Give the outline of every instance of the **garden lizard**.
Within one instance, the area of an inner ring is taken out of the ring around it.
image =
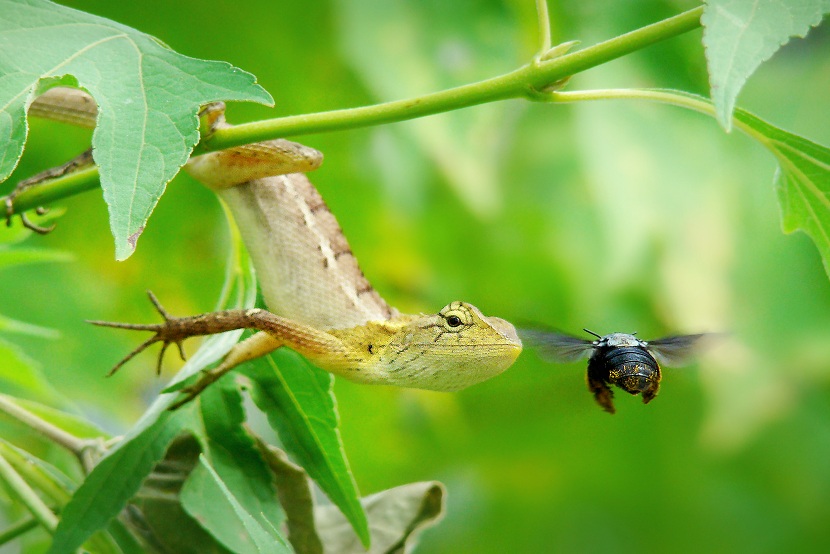
[[[155,341],[163,343],[159,364],[165,348],[186,338],[244,328],[263,330],[234,347],[216,369],[205,372],[196,384],[185,389],[188,401],[212,382],[241,363],[287,345],[320,368],[353,381],[441,391],[456,391],[499,374],[511,366],[523,348],[513,325],[503,319],[484,316],[476,307],[461,301],[452,302],[435,314],[402,314],[387,304],[364,277],[337,221],[304,173],[321,165],[322,154],[306,146],[280,139],[204,154],[189,161],[184,170],[218,194],[230,208],[252,258],[268,309],[230,310],[180,318],[170,317],[151,294],[151,299],[166,321],[155,325],[91,322],[99,325],[155,332],[153,336],[119,363],[113,371]],[[202,112],[210,130],[224,127],[224,105],[211,105]]]

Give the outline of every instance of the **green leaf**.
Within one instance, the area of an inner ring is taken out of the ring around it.
[[[285,519],[285,514],[280,506],[271,473],[253,439],[244,428],[245,414],[242,404],[242,396],[232,379],[224,378],[204,391],[199,397],[200,411],[205,432],[203,439],[203,450],[216,472],[236,497],[243,508],[266,530],[273,529],[273,540],[286,544],[284,537],[276,530]],[[205,529],[212,534],[213,526],[207,525]],[[192,507],[184,506],[186,511],[193,513]]]
[[[731,127],[733,110],[739,92],[750,75],[792,37],[804,37],[811,27],[819,24],[824,13],[830,11],[830,0],[708,0],[701,22],[704,27],[703,41],[710,75],[711,97],[715,105],[718,122],[728,131]]]
[[[133,497],[158,461],[162,459],[169,444],[184,428],[191,410],[184,409],[174,413],[166,412],[156,422],[130,441],[120,444],[97,465],[78,489],[61,513],[61,519],[53,538],[49,554],[72,553],[94,533],[103,528],[123,509],[129,499]]]
[[[231,552],[222,545],[189,515],[182,509],[180,494],[182,487],[192,471],[198,465],[201,452],[201,446],[194,434],[178,435],[169,447],[163,459],[143,483],[135,498],[130,501],[131,510],[137,510],[139,516],[125,519],[126,524],[149,543],[155,545],[157,550],[179,554],[227,554]]]
[[[199,463],[186,482],[180,494],[183,507],[229,549],[240,554],[251,554],[291,553],[291,549],[283,543],[278,542],[242,505],[239,498],[231,491],[204,455],[199,457]],[[200,507],[196,512],[190,510],[195,507]]]
[[[756,138],[774,154],[780,165],[775,177],[775,184],[782,216],[782,224],[784,231],[789,233],[800,229],[809,235],[820,251],[826,272],[830,277],[830,150],[826,147],[778,128],[741,109],[735,109],[735,119],[746,127],[747,132]]]
[[[62,397],[53,387],[41,372],[37,363],[24,354],[18,347],[10,343],[0,340],[0,389],[16,396],[30,398],[52,403],[64,403],[65,401]]]
[[[110,226],[115,239],[116,259],[123,260],[131,254],[148,218],[169,181],[186,161],[199,138],[197,112],[202,104],[220,100],[241,100],[272,104],[271,96],[255,83],[253,76],[226,63],[193,59],[174,52],[152,37],[120,24],[43,0],[0,0],[0,128],[0,179],[5,179],[15,167],[22,152],[28,131],[25,112],[36,94],[56,84],[68,75],[95,98],[99,109],[98,122],[93,135],[94,157],[100,169],[101,183],[110,214]]]
[[[35,263],[63,261],[72,261],[74,258],[71,254],[64,252],[52,250],[11,247],[0,245],[0,269],[27,264]]]
[[[345,454],[338,426],[338,415],[332,390],[333,376],[311,365],[299,355],[286,349],[280,349],[270,354],[248,362],[244,370],[253,380],[252,397],[259,408],[266,413],[271,426],[278,432],[281,440],[288,451],[318,484],[334,504],[338,506],[354,528],[364,545],[369,546],[369,535],[367,519],[359,500],[359,494]]]

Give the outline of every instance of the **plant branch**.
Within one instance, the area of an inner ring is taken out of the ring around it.
[[[31,517],[28,517],[12,525],[1,532],[0,533],[0,546],[5,544],[31,530],[36,528],[40,525],[37,520]]]
[[[58,505],[65,505],[71,498],[71,493],[60,485],[44,471],[42,467],[33,462],[17,449],[0,439],[0,454],[26,481],[39,490]]]
[[[541,59],[543,55],[551,49],[551,36],[550,23],[547,0],[536,0],[539,48],[537,54],[537,59]]]
[[[258,121],[218,130],[197,148],[199,152],[219,150],[270,139],[368,126],[402,121],[510,98],[534,98],[534,91],[542,91],[548,86],[574,74],[602,64],[653,44],[682,34],[700,26],[702,6],[581,50],[549,60],[539,60],[504,75],[478,82],[414,98],[361,107]]]
[[[597,89],[595,90],[560,92],[555,92],[548,95],[548,101],[552,103],[570,103],[584,101],[626,99],[645,100],[689,109],[716,118],[716,112],[713,104],[708,99],[687,93],[663,89]],[[738,118],[733,117],[733,124],[742,131],[763,143],[765,142],[765,137]]]
[[[357,128],[402,121],[510,98],[547,99],[547,89],[575,74],[700,27],[703,5],[689,11],[566,55],[546,57],[544,53],[537,53],[531,63],[504,75],[474,83],[418,97],[368,106],[284,117],[242,124],[217,130],[198,145],[194,151],[194,155],[277,138]],[[69,174],[21,192],[14,200],[13,213],[19,213],[96,187],[99,182],[97,168],[93,167]],[[546,6],[543,20],[539,1],[536,6],[539,11],[540,45],[545,45],[549,39],[549,25]],[[559,50],[555,47],[548,52]]]
[[[47,438],[70,451],[77,456],[81,457],[91,444],[90,442],[74,436],[67,432],[44,420],[27,410],[14,403],[10,398],[5,395],[0,395],[0,410],[43,435]]]
[[[38,522],[51,533],[54,533],[58,523],[57,517],[14,469],[4,457],[0,454],[0,478],[5,484],[11,496],[24,505]]]

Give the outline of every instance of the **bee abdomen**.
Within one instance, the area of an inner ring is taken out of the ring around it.
[[[613,347],[600,354],[604,363],[609,382],[618,386],[632,394],[638,394],[654,388],[660,380],[659,367],[655,359],[644,347]]]

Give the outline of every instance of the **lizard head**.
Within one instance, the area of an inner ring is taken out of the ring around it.
[[[400,386],[441,391],[455,391],[483,381],[501,373],[512,365],[522,350],[522,345],[512,324],[500,318],[484,316],[477,308],[464,302],[456,301],[444,307],[438,314],[417,316],[399,329],[381,355],[381,364],[384,368],[388,382]]]

